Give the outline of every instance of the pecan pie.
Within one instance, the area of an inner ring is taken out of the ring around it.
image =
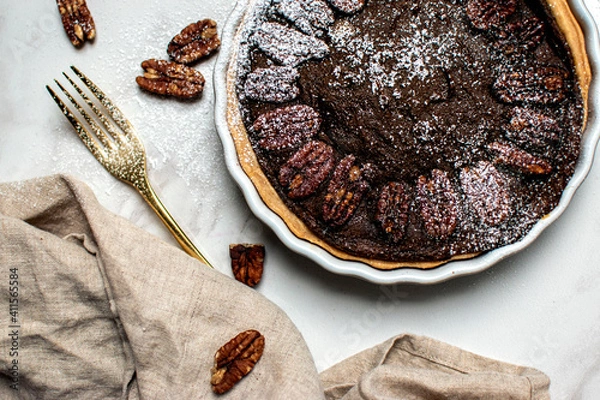
[[[557,205],[576,165],[586,116],[586,104],[590,74],[582,33],[565,0],[256,0],[251,3],[236,38],[236,52],[228,73],[228,94],[232,105],[227,116],[241,164],[267,205],[284,219],[294,234],[320,246],[339,258],[363,261],[376,268],[389,269],[406,266],[429,268],[450,260],[471,257],[520,240]]]

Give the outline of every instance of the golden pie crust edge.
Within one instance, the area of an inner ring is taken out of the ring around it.
[[[227,72],[227,122],[235,147],[239,163],[245,173],[251,181],[265,205],[282,219],[288,228],[296,237],[318,246],[339,259],[364,263],[374,268],[382,270],[391,270],[401,268],[431,269],[452,261],[468,259],[477,256],[481,253],[473,253],[455,256],[445,260],[437,261],[406,262],[398,261],[387,261],[354,256],[330,245],[314,234],[283,202],[262,171],[250,142],[240,114],[236,91],[236,68],[237,50],[234,45],[234,50],[231,56]],[[570,49],[584,107],[584,116],[583,127],[585,127],[588,109],[587,105],[589,88],[592,76],[583,33],[566,0],[546,0],[552,14]],[[239,44],[239,29],[233,42]]]

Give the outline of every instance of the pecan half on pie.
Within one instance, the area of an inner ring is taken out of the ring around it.
[[[406,266],[429,268],[453,259],[470,257],[521,240],[535,224],[556,207],[578,161],[582,132],[585,125],[587,93],[590,74],[581,33],[565,0],[561,0],[453,0],[254,0],[237,35],[237,52],[228,74],[229,98],[238,106],[229,111],[229,123],[242,166],[251,177],[265,203],[284,219],[294,234],[319,245],[337,257],[363,261],[377,268],[388,269]]]

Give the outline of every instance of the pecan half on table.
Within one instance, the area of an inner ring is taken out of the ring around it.
[[[204,19],[186,26],[183,30],[172,39],[167,48],[167,52],[171,59],[178,63],[185,64],[189,64],[209,55],[215,50],[219,48],[221,43],[217,31],[217,23],[210,19]]]
[[[262,277],[265,253],[264,245],[256,244],[231,244],[229,248],[232,265],[232,269],[236,280],[240,281],[248,286],[253,287],[259,283]]]
[[[142,88],[153,93],[189,99],[199,96],[202,93],[205,82],[203,75],[194,69],[181,64],[176,63],[163,60],[150,59],[142,62],[141,66],[144,70],[144,75],[136,78],[137,84]]]
[[[213,393],[222,394],[228,391],[252,370],[262,355],[264,350],[265,340],[264,336],[255,330],[248,330],[240,333],[224,345],[216,352],[215,357],[214,366],[211,370],[211,382]]]
[[[94,21],[88,8],[85,0],[57,0],[57,3],[64,29],[69,39],[73,45],[77,47],[82,45],[86,41],[93,40],[96,34]]]

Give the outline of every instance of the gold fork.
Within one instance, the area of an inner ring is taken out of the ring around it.
[[[102,105],[110,116],[110,120],[105,114],[64,71],[64,76],[102,123],[104,130],[56,79],[55,82],[64,94],[87,123],[94,135],[92,135],[51,88],[46,86],[48,91],[63,113],[73,126],[80,138],[88,149],[106,170],[120,180],[133,186],[141,195],[156,213],[186,253],[212,268],[212,266],[183,231],[165,207],[151,186],[147,174],[145,150],[132,125],[123,114],[103,92],[94,83],[75,67],[71,66],[73,71]]]

